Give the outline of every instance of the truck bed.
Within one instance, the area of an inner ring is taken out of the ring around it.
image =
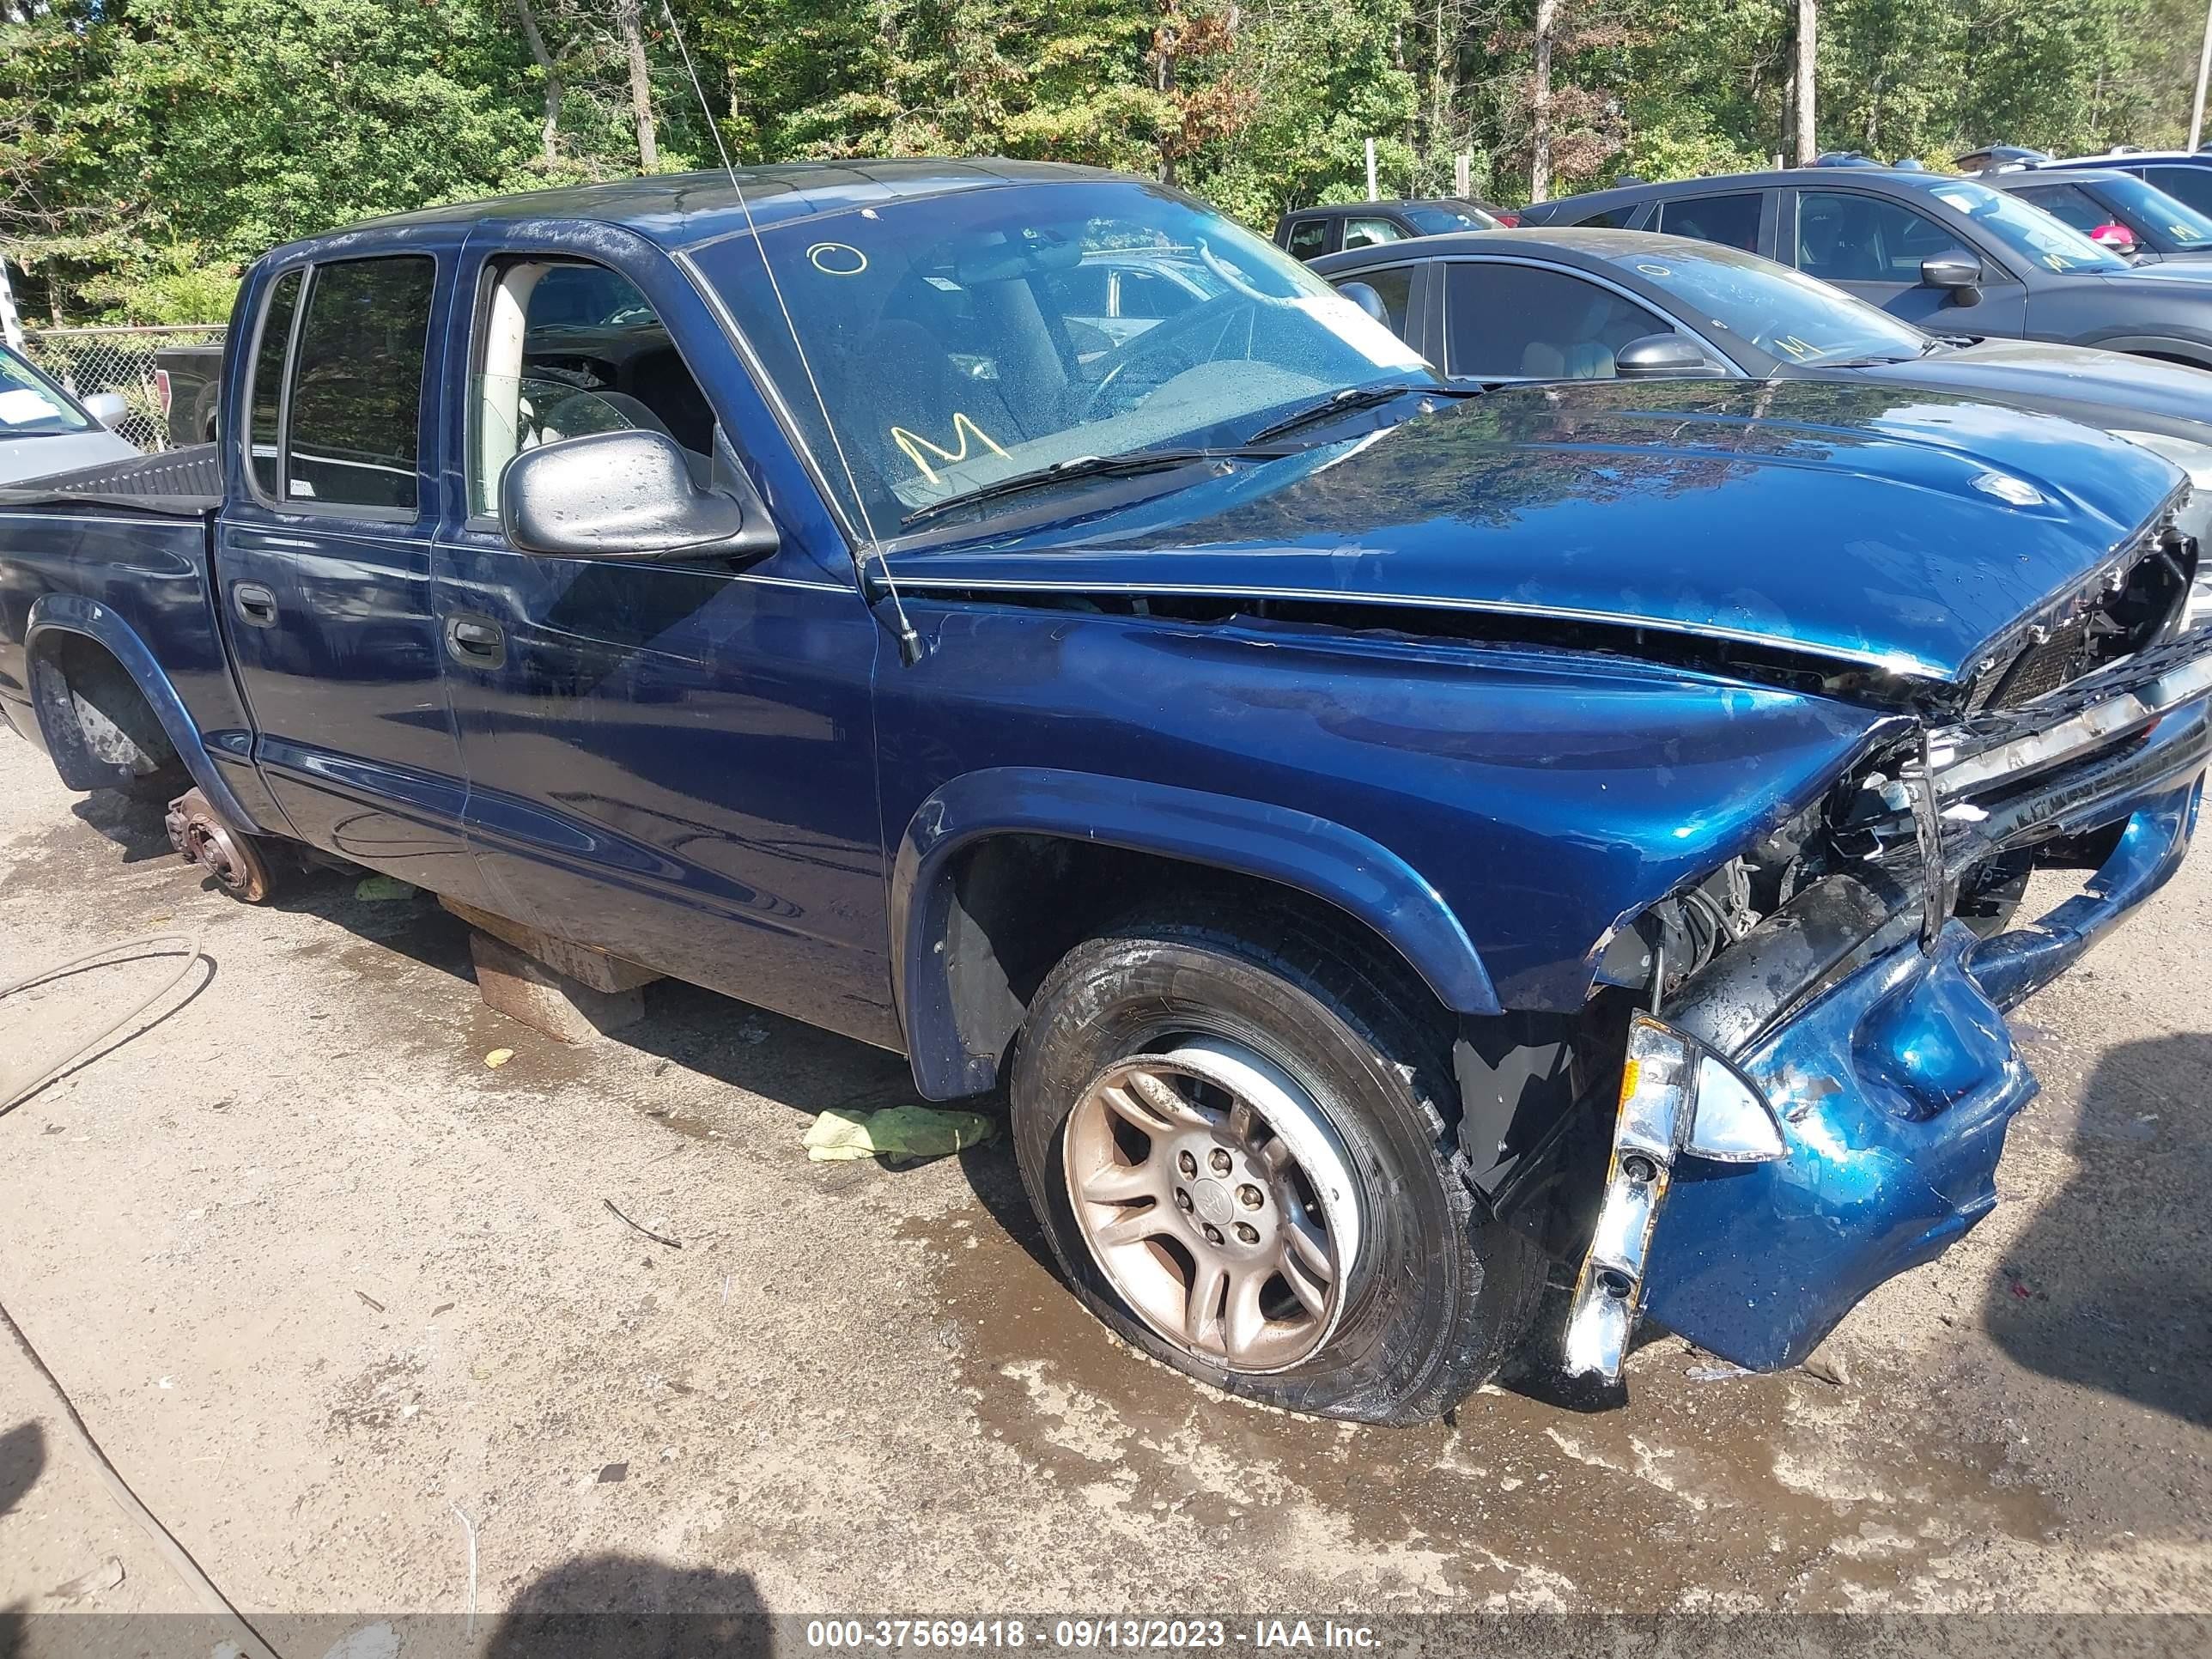
[[[179,517],[203,517],[221,505],[222,482],[218,446],[210,442],[162,453],[142,455],[0,487],[0,506],[105,505]]]

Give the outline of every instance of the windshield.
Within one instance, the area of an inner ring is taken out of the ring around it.
[[[1439,234],[1459,231],[1502,228],[1502,222],[1490,214],[1470,204],[1458,207],[1412,206],[1401,210],[1403,216],[1425,234]]]
[[[1970,181],[1946,179],[1931,191],[1936,198],[1967,216],[2017,254],[2051,271],[2126,272],[2133,268],[2055,216],[2026,201]]]
[[[32,367],[9,349],[0,347],[0,438],[72,433],[87,429],[92,423],[81,414]]]
[[[2132,174],[2119,173],[2100,182],[2098,188],[2117,203],[2122,214],[2166,240],[2172,251],[2197,251],[2212,246],[2212,219],[2164,191]]]
[[[1923,331],[1829,285],[1758,256],[1718,246],[1697,246],[1613,255],[1611,262],[1639,276],[1680,303],[1686,321],[1722,340],[1740,339],[1783,361],[1802,364],[1830,363],[1871,358],[1908,359],[1921,356],[1929,339]]]
[[[1402,341],[1286,254],[1212,211],[1159,186],[1119,181],[994,188],[874,204],[764,228],[702,246],[691,258],[727,305],[842,496],[843,453],[877,534],[930,503],[1064,461],[1157,447],[1236,444],[1279,415],[1338,389],[1402,379],[1441,383]],[[834,445],[762,265],[772,266],[834,428]]]

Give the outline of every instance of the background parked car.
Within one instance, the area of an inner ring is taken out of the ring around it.
[[[2110,168],[2069,171],[2062,176],[2037,168],[2008,168],[1979,174],[1978,181],[2034,204],[2118,253],[2131,257],[2137,264],[2212,259],[2212,218],[2148,182],[2139,175]]]
[[[108,423],[124,419],[129,411],[120,394],[104,393],[82,403],[15,350],[0,344],[0,484],[31,479],[137,454],[136,447],[108,428]]]
[[[1293,210],[1279,218],[1274,234],[1275,243],[1301,259],[1310,260],[1329,253],[1426,235],[1509,226],[1518,222],[1518,216],[1472,199],[1449,198],[1353,203]]]
[[[217,416],[224,347],[220,343],[163,347],[154,352],[155,383],[172,447],[183,447],[215,441],[217,436]]]
[[[2212,216],[2212,153],[2180,150],[2163,151],[2124,150],[2100,155],[2048,160],[2037,164],[2039,171],[2107,170],[2115,169],[2132,173],[2208,216]]]
[[[2182,524],[2187,532],[2212,542],[2212,374],[2061,343],[1935,337],[1829,286],[1755,255],[1679,237],[1599,228],[1467,234],[1334,256],[1315,268],[1334,283],[1372,289],[1407,343],[1452,377],[1495,383],[1536,380],[1703,377],[1893,383],[2064,416],[2145,444],[2188,470],[2197,491]],[[2199,577],[2191,617],[2212,616],[2212,575]]]
[[[1907,320],[1938,331],[2067,342],[2212,368],[2212,266],[2179,262],[2138,269],[2041,210],[1974,179],[1911,170],[1853,168],[1743,174],[1604,191],[1527,210],[1523,222],[1548,226],[1601,225],[1686,235],[1765,255],[1838,286]]]

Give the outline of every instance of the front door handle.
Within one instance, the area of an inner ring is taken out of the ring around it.
[[[234,609],[240,620],[249,626],[264,629],[274,627],[277,620],[277,601],[272,590],[253,582],[234,584],[232,591]]]
[[[504,663],[504,635],[499,626],[487,618],[458,614],[446,618],[443,633],[449,656],[464,665],[477,668],[497,668]]]

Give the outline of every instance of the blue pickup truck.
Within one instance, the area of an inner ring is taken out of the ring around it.
[[[2099,432],[1932,390],[1794,381],[1567,384],[1478,392],[1435,377],[1379,322],[1271,246],[1172,190],[1103,172],[999,161],[793,166],[586,187],[383,219],[272,252],[249,272],[233,321],[216,445],[51,477],[0,499],[0,713],[75,787],[167,800],[179,845],[248,897],[301,846],[415,883],[495,917],[904,1054],[926,1097],[1005,1095],[1021,1176],[1072,1291],[1122,1337],[1214,1386],[1290,1409],[1390,1422],[1440,1413],[1533,1340],[1571,1371],[1617,1377],[1643,1315],[1755,1368],[1797,1363],[1873,1285],[1934,1255],[1990,1208],[2006,1123],[2035,1090],[2002,1018],[2162,883],[2185,852],[2211,744],[2212,636],[2182,628],[2198,550],[2175,526],[2188,485],[2165,459]],[[2086,871],[2080,890],[2033,922],[2014,915],[2039,866]]]

